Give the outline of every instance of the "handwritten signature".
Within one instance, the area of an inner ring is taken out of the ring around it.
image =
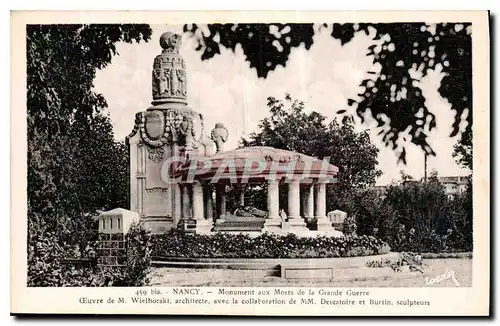
[[[461,286],[455,277],[455,272],[452,270],[446,269],[444,273],[441,275],[431,278],[426,277],[426,279],[425,280],[427,285],[436,284],[441,282],[447,279],[452,279],[456,286]]]

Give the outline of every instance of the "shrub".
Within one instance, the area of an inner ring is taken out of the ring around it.
[[[353,215],[349,214],[345,219],[344,221],[343,228],[342,232],[347,235],[352,235],[356,234],[357,228],[356,219],[356,215]]]
[[[28,270],[27,285],[31,287],[50,287],[73,286],[104,286],[112,283],[112,278],[109,272],[103,273],[95,267],[87,267],[67,266],[63,264],[63,260],[73,254],[72,248],[66,248],[61,246],[57,243],[58,237],[52,233],[47,234],[31,239],[28,257]]]
[[[127,264],[120,274],[114,275],[115,279],[112,285],[121,286],[141,286],[149,284],[149,279],[148,275],[151,267],[151,258],[152,248],[151,235],[149,231],[145,230],[141,224],[133,224],[126,236],[127,246]]]
[[[237,234],[217,233],[213,235],[205,235],[186,233],[180,230],[171,230],[167,233],[154,237],[153,256],[168,257],[205,258],[327,258],[361,256],[383,254],[389,252],[390,248],[386,242],[372,236],[358,236],[302,238],[293,234],[281,235],[266,233],[254,238],[244,234]]]
[[[133,225],[126,237],[128,243],[127,258],[127,263],[125,267],[101,268],[97,266],[69,266],[63,263],[65,259],[74,257],[74,247],[58,245],[59,238],[57,234],[49,232],[38,232],[30,236],[28,252],[28,286],[45,287],[87,287],[110,286],[143,286],[149,283],[148,275],[151,262],[151,235],[140,225]],[[88,251],[95,251],[90,247]]]
[[[452,199],[448,198],[443,187],[436,174],[431,174],[427,182],[422,182],[411,180],[404,174],[401,181],[390,185],[386,188],[385,195],[381,196],[373,190],[358,191],[351,202],[348,209],[349,216],[356,215],[357,233],[377,236],[388,242],[393,251],[434,252],[467,252],[473,250],[472,213],[472,188],[470,183],[465,192]],[[350,232],[350,228],[346,228],[345,234]]]
[[[393,236],[385,237],[384,240],[388,242],[393,250],[398,252],[402,252],[406,251],[410,252],[427,253],[445,253],[467,251],[471,251],[472,248],[466,245],[461,245],[460,241],[456,241],[456,232],[450,229],[449,228],[445,234],[439,234],[434,230],[425,230],[417,231],[413,228],[409,230],[401,223],[396,229]]]

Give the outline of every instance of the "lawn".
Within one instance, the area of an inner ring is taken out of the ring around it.
[[[231,286],[240,287],[267,286],[271,287],[280,286],[311,286],[334,287],[421,287],[426,286],[441,287],[472,286],[472,260],[468,258],[452,258],[450,259],[427,259],[423,261],[426,265],[423,269],[424,274],[416,271],[410,271],[406,265],[401,272],[396,272],[388,267],[376,268],[361,267],[357,268],[341,268],[337,269],[333,280],[285,280],[278,276],[268,276],[264,271],[242,270],[208,269],[164,268],[155,268],[152,272],[152,286]],[[438,282],[427,284],[431,279],[440,277],[444,274],[449,274],[454,273],[455,282],[452,277],[444,278]]]

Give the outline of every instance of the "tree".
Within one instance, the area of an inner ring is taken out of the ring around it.
[[[448,203],[448,218],[445,223],[441,226],[444,229],[452,231],[449,238],[458,247],[466,250],[471,251],[473,247],[473,214],[472,191],[472,180],[470,180],[465,191],[454,197],[455,198]]]
[[[397,226],[399,221],[399,217],[396,212],[387,200],[372,189],[367,189],[356,192],[349,203],[347,210],[348,216],[355,216],[359,234],[364,235],[373,235],[381,238],[382,239],[387,239],[393,235],[395,225]]]
[[[473,233],[472,228],[472,190],[471,183],[464,193],[458,195],[451,199],[446,195],[444,186],[440,182],[436,172],[431,173],[427,183],[415,180],[401,171],[401,179],[388,186],[384,194],[377,193],[371,189],[357,192],[350,203],[348,213],[355,216],[359,235],[375,235],[388,242],[393,251],[436,252],[459,251],[468,251],[472,250]]]
[[[64,168],[64,178],[70,182],[60,184],[58,188],[58,196],[65,201],[64,207],[68,208],[73,207],[80,213],[91,213],[97,210],[107,210],[118,207],[127,207],[128,181],[128,151],[124,142],[116,142],[109,117],[99,114],[94,117],[91,126],[76,121],[70,128],[66,144],[70,147],[64,160],[68,163]]]
[[[453,156],[458,164],[462,166],[471,170],[473,169],[473,158],[472,129],[468,128],[462,135],[459,141],[454,145]]]
[[[124,153],[114,142],[111,125],[108,119],[98,113],[107,106],[104,97],[93,90],[93,82],[97,70],[106,67],[116,53],[115,42],[130,42],[150,39],[151,31],[149,25],[119,24],[112,25],[27,25],[27,100],[28,126],[28,201],[30,211],[54,218],[58,213],[67,213],[77,208],[83,214],[108,207],[102,200],[103,193],[114,188],[109,184],[102,179],[112,177],[114,172],[109,176],[108,165],[116,164],[118,156]],[[86,169],[88,181],[97,181],[93,187],[89,188],[91,182],[84,182],[81,169]],[[102,187],[98,192],[92,192],[97,187]]]
[[[377,169],[378,162],[377,157],[379,150],[373,145],[367,132],[355,132],[352,120],[347,118],[340,123],[336,120],[327,123],[326,118],[317,112],[306,112],[305,104],[286,95],[285,102],[269,96],[268,105],[271,115],[260,122],[259,131],[250,135],[248,139],[241,139],[242,146],[269,146],[281,149],[296,151],[311,156],[321,158],[330,157],[330,163],[339,167],[339,174],[337,183],[328,187],[328,209],[340,208],[345,209],[346,203],[355,191],[375,184],[376,178],[381,175],[381,171]],[[286,203],[286,195],[282,194],[283,200],[279,202]]]
[[[405,225],[408,229],[414,228],[417,234],[423,234],[431,230],[437,230],[441,223],[446,217],[446,204],[448,200],[443,186],[439,181],[434,171],[429,178],[428,182],[423,183],[415,180],[411,180],[403,181],[399,184],[390,185],[387,190],[386,199],[396,211],[400,214],[401,218],[400,222]]]
[[[103,96],[94,92],[93,82],[97,70],[106,67],[116,53],[116,42],[148,41],[152,32],[148,25],[115,24],[111,25],[28,25],[27,30],[27,75],[28,151],[28,286],[99,286],[112,284],[121,285],[142,285],[143,277],[147,271],[147,256],[142,255],[138,265],[136,259],[129,260],[127,265],[138,267],[110,274],[105,271],[93,268],[81,268],[66,270],[60,262],[72,255],[86,256],[86,251],[97,239],[97,224],[94,217],[98,210],[107,209],[126,204],[128,155],[124,143],[115,142],[109,118],[100,111],[107,106]],[[139,250],[148,250],[143,245]]]
[[[53,192],[42,192],[48,185],[42,185],[40,178],[32,177],[28,180],[30,186],[27,191],[33,196],[28,197],[30,205],[28,218],[37,221],[32,225],[44,229],[57,230],[60,244],[78,245],[83,250],[94,235],[91,230],[97,229],[93,215],[96,211],[109,209],[117,207],[127,207],[128,179],[128,155],[124,142],[115,142],[113,138],[112,126],[107,116],[99,114],[94,117],[90,126],[80,122],[74,122],[68,130],[68,135],[57,139],[46,151],[44,156],[31,157],[31,165],[39,168],[40,173],[53,182],[49,185]],[[38,142],[31,142],[32,147]],[[50,169],[42,169],[49,165]]]
[[[92,229],[92,216],[98,210],[110,208],[114,204],[125,203],[126,162],[127,158],[124,145],[114,142],[111,123],[100,111],[107,106],[104,96],[93,91],[93,82],[97,70],[106,67],[117,53],[115,43],[148,41],[151,35],[150,26],[142,24],[92,25],[27,25],[27,100],[28,154],[28,231],[29,251],[42,242],[53,243],[47,238],[49,234],[63,245],[69,243],[82,243]]]
[[[380,133],[385,144],[399,153],[399,159],[406,164],[406,152],[405,145],[400,145],[398,141],[405,130],[409,130],[410,141],[418,146],[429,155],[436,154],[427,141],[427,136],[436,126],[435,115],[428,110],[419,82],[428,72],[439,66],[445,75],[438,90],[442,97],[448,100],[456,116],[450,138],[458,134],[462,115],[468,110],[466,131],[461,137],[470,132],[472,125],[472,96],[471,23],[440,23],[433,26],[423,23],[386,23],[334,24],[331,28],[331,36],[340,41],[342,45],[348,43],[360,32],[370,36],[370,31],[374,30],[373,44],[368,47],[367,54],[373,58],[374,68],[367,73],[371,76],[360,83],[364,90],[357,98],[349,99],[347,104],[353,107],[362,121],[370,115],[376,120],[379,126],[388,125]],[[256,70],[258,77],[265,77],[279,65],[285,66],[292,49],[303,44],[308,51],[312,47],[316,30],[313,24],[207,24],[208,33],[203,33],[201,27],[195,24],[184,25],[184,31],[196,39],[202,60],[209,59],[220,53],[221,46],[235,51],[237,44],[241,45],[244,54],[251,67]],[[380,64],[382,70],[376,71],[375,64]],[[328,28],[329,24],[323,24],[319,27]],[[418,72],[415,76],[410,74],[412,70]],[[338,111],[349,114],[345,109]]]
[[[445,249],[445,244],[442,240],[442,236],[447,232],[441,227],[448,220],[448,198],[445,193],[443,185],[439,181],[436,173],[432,172],[427,182],[422,182],[410,179],[402,172],[402,178],[400,183],[393,183],[388,187],[385,199],[390,206],[397,212],[398,220],[394,223],[393,236],[394,241],[399,249],[405,251],[424,251],[439,252]]]

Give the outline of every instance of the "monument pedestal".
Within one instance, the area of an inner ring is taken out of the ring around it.
[[[222,216],[218,217],[215,221],[215,231],[217,231],[217,227],[223,225],[226,221],[224,216]]]
[[[149,230],[152,234],[162,234],[173,228],[174,223],[173,223],[172,219],[165,217],[147,217],[142,220],[145,229]]]
[[[178,224],[177,227],[179,229],[186,231],[192,231],[195,227],[195,221],[191,219],[181,219]]]
[[[278,219],[266,219],[264,223],[264,228],[263,226],[262,232],[279,233],[283,232],[282,231],[282,219],[276,218]]]
[[[196,220],[196,224],[194,228],[195,232],[198,233],[203,234],[210,233],[213,227],[213,220],[211,219],[204,219],[202,220]]]
[[[300,232],[308,231],[308,229],[304,220],[304,219],[303,219],[299,217],[295,218],[289,218],[288,223],[288,230],[293,233]]]
[[[263,218],[250,217],[230,216],[226,216],[224,220],[218,219],[215,224],[214,231],[223,231],[246,232],[260,232],[262,229],[265,222]]]
[[[321,217],[317,217],[317,230],[320,231],[334,231],[334,229],[332,225],[332,222],[325,216]]]

